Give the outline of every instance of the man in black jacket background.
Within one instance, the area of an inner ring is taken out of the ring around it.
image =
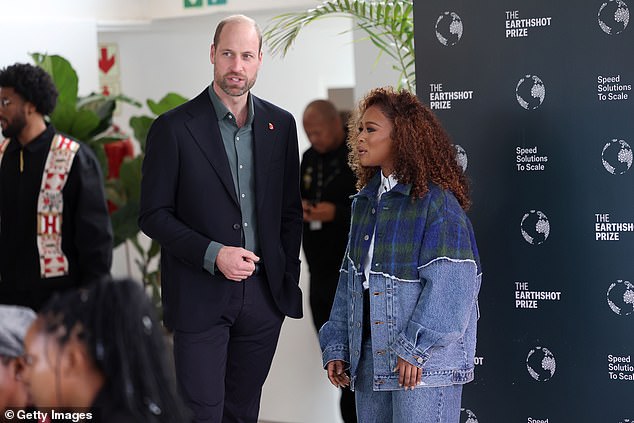
[[[303,117],[303,127],[312,146],[303,154],[301,165],[301,192],[303,207],[304,228],[303,246],[310,273],[310,303],[314,325],[317,331],[328,320],[339,277],[339,271],[345,252],[349,230],[351,201],[349,197],[356,192],[356,178],[347,163],[348,153],[345,128],[339,113],[334,105],[326,100],[315,100],[306,107]],[[347,388],[343,388],[340,406],[343,419],[347,423],[356,421],[354,394]]]

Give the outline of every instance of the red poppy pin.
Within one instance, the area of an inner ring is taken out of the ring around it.
[[[270,130],[274,130],[274,126],[270,121],[268,125],[269,129]]]

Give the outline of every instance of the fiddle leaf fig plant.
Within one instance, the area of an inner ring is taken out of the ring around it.
[[[124,102],[140,108],[140,103],[124,95],[109,96],[93,93],[85,97],[79,97],[78,92],[78,77],[70,62],[61,56],[38,53],[32,53],[31,56],[35,63],[50,74],[58,90],[58,96],[56,108],[51,115],[50,120],[57,130],[84,142],[93,149],[100,163],[105,178],[107,174],[107,160],[103,146],[104,144],[120,140],[122,137],[107,135],[105,131],[112,125],[112,118],[117,101]]]
[[[70,62],[61,56],[37,53],[30,54],[34,62],[50,74],[58,90],[58,101],[55,109],[49,118],[51,122],[57,130],[85,143],[93,150],[99,161],[102,168],[106,196],[112,206],[110,215],[114,233],[114,247],[128,242],[133,245],[139,256],[135,261],[141,273],[144,286],[150,290],[153,302],[160,312],[160,280],[158,266],[151,266],[160,253],[160,246],[153,240],[147,249],[139,239],[140,231],[137,224],[139,209],[142,161],[145,153],[145,143],[148,131],[156,116],[184,102],[188,99],[174,93],[169,93],[159,101],[147,100],[147,106],[154,116],[145,115],[132,117],[129,123],[140,146],[141,153],[135,156],[131,152],[128,156],[117,162],[116,169],[110,169],[109,164],[110,157],[106,154],[106,145],[125,141],[130,142],[127,135],[123,134],[113,124],[113,115],[117,102],[123,102],[141,108],[141,103],[125,95],[107,96],[97,93],[92,93],[86,96],[78,96],[78,77]]]
[[[126,193],[131,210],[125,210],[124,213],[134,216],[134,224],[138,234],[139,230],[136,221],[139,212],[140,194],[141,170],[143,158],[145,154],[147,135],[152,124],[157,116],[187,101],[185,97],[175,93],[169,93],[157,102],[148,98],[146,104],[154,116],[143,115],[131,117],[129,123],[141,148],[141,154],[133,159],[125,159],[121,167],[121,181],[129,181],[123,185],[131,189]],[[160,251],[160,246],[155,240],[151,240],[149,248],[144,248],[137,236],[129,238],[140,258],[135,261],[142,275],[143,280],[152,288],[152,300],[159,308],[161,303],[160,294],[160,270],[153,262],[158,258]]]

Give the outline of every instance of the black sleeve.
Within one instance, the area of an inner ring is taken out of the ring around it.
[[[68,179],[74,179],[77,188],[74,192],[76,196],[73,226],[74,230],[74,242],[78,257],[80,280],[85,281],[94,280],[109,275],[112,262],[113,236],[110,218],[106,202],[102,175],[99,163],[93,153],[88,146],[82,144],[74,159]]]
[[[211,240],[191,228],[175,214],[176,206],[179,176],[179,167],[186,164],[181,162],[176,134],[174,132],[174,124],[163,114],[154,121],[147,136],[146,151],[142,167],[141,195],[139,217],[138,222],[141,229],[145,234],[159,243],[166,251],[198,269],[203,269],[205,252]]]
[[[339,177],[337,188],[339,191],[337,194],[338,201],[335,203],[336,207],[335,214],[334,223],[343,227],[348,228],[350,223],[351,215],[351,207],[352,199],[349,197],[356,193],[356,177],[353,172],[346,163],[345,167],[341,169],[341,173]]]
[[[303,216],[299,184],[300,174],[300,169],[298,145],[297,132],[295,120],[291,117],[287,142],[287,147],[285,165],[282,212],[281,241],[282,247],[287,257],[285,273],[294,283],[299,284],[300,263],[299,259],[303,227]]]

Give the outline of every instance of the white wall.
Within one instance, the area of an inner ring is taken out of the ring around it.
[[[356,29],[353,35],[356,41],[354,48],[355,76],[354,96],[356,100],[362,99],[368,91],[374,88],[391,85],[396,88],[398,81],[399,73],[392,68],[396,61],[386,54],[382,54],[377,62],[379,51],[369,39],[363,39],[367,36],[360,30]]]
[[[34,63],[29,53],[38,53],[59,54],[70,60],[79,76],[79,87],[80,93],[87,94],[98,89],[97,61],[97,27],[94,19],[70,19],[62,17],[40,18],[30,18],[7,15],[3,9],[0,13],[0,24],[3,40],[0,50],[0,67],[3,68],[16,62],[27,63]]]
[[[90,18],[102,22],[119,22],[148,21],[156,19],[208,15],[214,13],[241,13],[250,14],[266,8],[266,10],[287,9],[299,10],[313,6],[320,2],[312,0],[267,0],[266,2],[249,0],[229,0],[223,5],[207,6],[207,0],[203,0],[203,7],[184,8],[184,0],[27,0],[1,0],[0,5],[2,16],[57,19],[71,16],[76,19]]]

